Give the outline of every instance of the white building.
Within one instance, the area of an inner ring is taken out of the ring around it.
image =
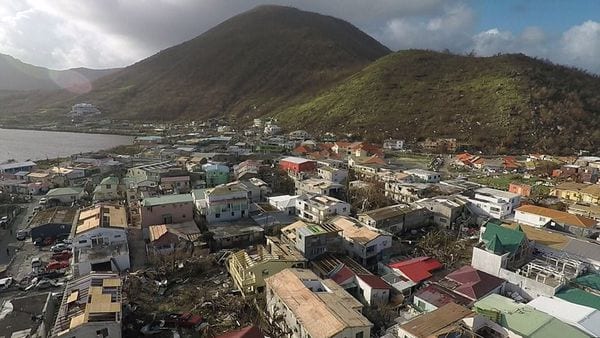
[[[403,150],[404,148],[404,140],[394,139],[388,139],[383,142],[383,147],[384,149],[393,150]]]
[[[323,166],[318,168],[317,167],[318,176],[325,180],[331,181],[335,183],[343,183],[347,179],[348,175],[348,170],[339,168],[335,168],[330,166]]]
[[[575,327],[583,331],[593,337],[600,337],[600,311],[593,308],[572,303],[556,297],[549,297],[541,296],[534,299],[527,304],[539,311],[541,311],[558,319],[563,322]]]
[[[344,239],[344,245],[346,253],[364,266],[374,266],[382,257],[385,250],[391,247],[392,243],[392,237],[390,234],[373,230],[365,226],[361,225],[359,221],[353,218],[346,216],[338,216],[327,222],[342,230],[342,236]]]
[[[202,189],[191,191],[195,206],[199,213],[205,217],[208,223],[231,221],[249,217],[249,204],[247,191],[234,182],[233,183],[225,184],[209,189]]]
[[[441,178],[441,174],[438,172],[431,171],[420,169],[408,169],[410,170],[405,170],[403,171],[404,173],[412,176],[418,180],[419,181],[427,183],[436,183],[440,182]]]
[[[332,217],[339,215],[349,215],[351,207],[348,203],[332,197],[324,195],[302,195],[296,199],[296,208],[298,216],[302,219],[309,222],[320,224]]]
[[[92,104],[86,103],[79,103],[74,105],[73,104],[70,114],[75,117],[99,115],[101,112],[99,109]]]
[[[64,338],[113,337],[118,338],[122,337],[122,282],[117,274],[108,273],[92,273],[69,282],[66,287],[61,301],[53,330],[50,337],[55,338]]]
[[[268,203],[274,207],[278,210],[286,212],[291,215],[296,213],[296,203],[298,195],[283,195],[277,196],[267,197]]]
[[[93,271],[107,271],[120,272],[130,268],[130,263],[127,236],[127,215],[124,207],[109,205],[101,205],[79,211],[76,225],[72,229],[73,251],[72,263],[74,275],[79,276],[85,275]]]
[[[470,203],[471,209],[479,215],[501,219],[511,215],[513,211],[520,203],[520,195],[500,190],[488,188],[479,188],[474,191],[474,197],[467,199]]]
[[[336,196],[342,193],[344,187],[342,184],[336,183],[330,180],[325,179],[313,178],[302,180],[296,180],[295,183],[296,194],[300,195],[303,194],[319,194],[331,196]]]
[[[372,324],[361,313],[363,305],[331,279],[321,280],[314,272],[304,269],[286,269],[266,279],[266,288],[267,312],[270,318],[277,319],[273,322],[280,327],[284,333],[280,337],[294,338],[321,337],[344,338],[369,338]]]

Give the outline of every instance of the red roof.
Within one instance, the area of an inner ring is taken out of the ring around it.
[[[453,290],[456,292],[473,300],[477,300],[485,296],[495,289],[502,285],[505,281],[502,279],[473,268],[472,266],[463,266],[463,267],[447,275],[445,278],[460,284]]]
[[[233,331],[214,337],[216,338],[263,338],[265,337],[257,327],[253,326],[249,326],[247,327],[240,329],[242,330]]]
[[[390,285],[388,284],[383,280],[379,277],[374,275],[357,275],[357,278],[361,279],[363,281],[373,289],[391,289]]]
[[[335,281],[338,285],[342,285],[347,283],[349,279],[352,279],[355,275],[355,273],[351,270],[348,267],[344,266],[337,273],[332,276],[331,275],[331,279]]]
[[[432,277],[431,272],[442,268],[443,266],[438,260],[428,257],[420,257],[396,263],[390,264],[389,266],[394,269],[398,270],[408,278],[414,282],[418,283],[431,277]]]
[[[291,152],[298,154],[306,154],[310,152],[312,150],[308,147],[303,145],[301,145],[297,147]]]

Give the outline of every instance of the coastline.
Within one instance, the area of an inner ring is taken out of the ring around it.
[[[133,137],[139,136],[143,136],[143,133],[129,133],[114,131],[96,131],[76,129],[48,129],[32,127],[20,126],[12,126],[0,125],[0,130],[24,130],[46,132],[52,132],[75,133],[89,134],[102,135],[113,135]]]

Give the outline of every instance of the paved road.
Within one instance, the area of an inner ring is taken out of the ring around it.
[[[11,258],[14,254],[16,249],[21,246],[22,243],[16,240],[16,234],[17,230],[25,227],[26,225],[27,216],[31,215],[35,206],[39,201],[36,199],[32,199],[32,202],[25,204],[20,204],[21,207],[25,207],[27,209],[21,211],[6,229],[0,230],[0,265],[5,265],[9,263]],[[10,251],[10,257],[7,253],[7,247]]]

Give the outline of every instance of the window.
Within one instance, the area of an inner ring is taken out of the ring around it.
[[[231,216],[235,216],[235,212],[232,211],[231,214]]]
[[[216,213],[215,216],[215,218],[220,218],[220,213]]]
[[[111,184],[107,184],[106,187],[107,189],[111,189]]]
[[[362,331],[357,333],[356,332],[355,338],[364,338],[364,335]]]
[[[108,329],[106,328],[102,328],[104,329],[98,330],[96,332],[96,337],[100,338],[100,337],[104,338],[109,336]]]

